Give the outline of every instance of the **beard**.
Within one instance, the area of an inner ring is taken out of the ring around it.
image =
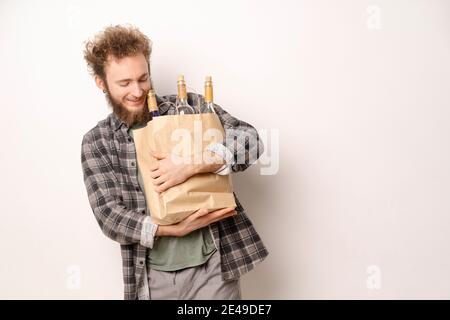
[[[146,107],[147,100],[146,98],[144,102],[144,106],[140,110],[136,112],[132,112],[128,111],[124,105],[119,101],[113,98],[110,93],[109,88],[106,88],[105,96],[109,104],[112,108],[114,113],[118,116],[118,118],[128,125],[129,129],[130,128],[135,125],[142,125],[147,123],[151,118],[151,116]]]

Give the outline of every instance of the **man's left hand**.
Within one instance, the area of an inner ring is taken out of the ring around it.
[[[176,158],[175,162],[173,161],[176,156],[163,153],[155,151],[151,151],[151,155],[157,159],[158,161],[150,167],[150,176],[152,177],[153,183],[155,186],[155,191],[160,193],[168,189],[173,186],[180,184],[184,182],[188,179],[195,174],[195,169],[192,163],[186,163],[180,158]]]
[[[194,175],[199,173],[214,172],[220,168],[225,162],[223,158],[207,150],[203,155],[201,163],[195,163],[193,159],[184,159],[179,156],[172,154],[167,154],[155,151],[150,151],[152,156],[156,158],[157,162],[150,167],[151,172],[150,175],[152,177],[156,192],[160,193],[174,186],[182,183]]]

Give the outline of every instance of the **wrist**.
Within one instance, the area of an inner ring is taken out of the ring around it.
[[[224,159],[218,155],[208,150],[203,153],[203,155],[201,163],[194,163],[192,166],[192,170],[194,174],[203,173],[214,172],[218,170],[226,163]]]
[[[156,237],[169,236],[176,236],[176,231],[174,227],[169,225],[159,225],[157,231],[155,235]]]

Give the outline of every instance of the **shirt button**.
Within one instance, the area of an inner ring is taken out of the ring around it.
[[[135,167],[133,166],[135,166],[135,162],[131,162],[131,166]]]
[[[136,187],[136,191],[140,191],[140,188],[138,187]]]
[[[142,210],[142,213],[145,214],[145,210]]]
[[[132,138],[130,137],[128,137],[128,142],[132,142]]]

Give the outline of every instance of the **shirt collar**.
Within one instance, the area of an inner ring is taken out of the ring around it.
[[[110,119],[111,125],[114,131],[116,131],[123,125],[127,126],[126,125],[113,111],[110,115]]]

